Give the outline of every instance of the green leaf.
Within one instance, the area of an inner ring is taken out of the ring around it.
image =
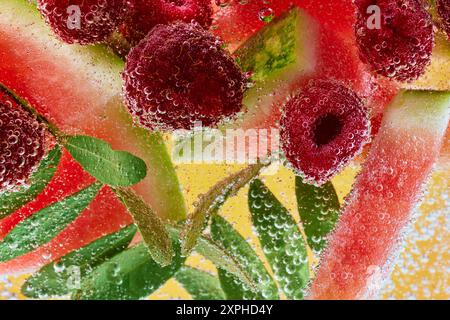
[[[170,237],[162,221],[145,202],[130,189],[122,188],[114,188],[114,191],[132,216],[153,259],[162,266],[170,265],[174,254]]]
[[[125,151],[114,151],[109,144],[99,139],[87,136],[73,136],[67,138],[63,144],[77,162],[89,173],[99,181],[110,186],[124,187],[134,185],[146,177],[147,169],[145,162],[139,158]]]
[[[307,239],[308,244],[315,253],[319,254],[326,247],[328,234],[333,230],[338,219],[340,210],[339,200],[333,185],[329,182],[320,187],[310,185],[303,183],[301,177],[296,176],[296,194],[298,206],[298,210]]]
[[[171,265],[163,267],[153,260],[147,248],[143,243],[126,250],[100,265],[85,277],[81,283],[81,289],[74,293],[73,298],[84,300],[132,300],[145,298],[161,287],[166,281],[173,277],[184,263],[185,258],[181,257],[178,243],[175,247],[176,254]]]
[[[212,239],[209,236],[203,235],[198,239],[195,251],[211,261],[217,267],[227,271],[228,273],[232,274],[254,291],[258,289],[258,284],[254,282],[252,278],[245,268],[233,255],[230,251],[224,248],[222,244]],[[170,227],[170,231],[173,237],[179,239],[180,230],[175,227]]]
[[[199,238],[195,251],[202,255],[209,260],[215,264],[215,266],[224,270],[233,275],[243,283],[247,285],[252,291],[258,290],[259,284],[254,281],[251,275],[246,268],[230,251],[225,248],[219,243],[206,236],[202,236],[204,237]]]
[[[225,294],[222,289],[218,278],[204,271],[186,266],[184,266],[176,273],[175,278],[188,292],[194,300],[225,300]]]
[[[95,197],[102,186],[100,183],[95,183],[87,188],[63,200],[41,210],[18,224],[0,243],[0,262],[4,262],[29,252],[50,241],[62,231],[73,221],[77,218],[80,213],[85,210]]]
[[[223,245],[240,263],[250,275],[253,281],[258,284],[259,291],[254,292],[245,284],[233,275],[219,268],[219,277],[223,289],[228,299],[237,300],[252,300],[279,299],[277,287],[272,278],[265,268],[262,262],[254,251],[244,238],[223,218],[218,215],[214,215],[212,220],[211,231],[213,239]]]
[[[187,256],[195,246],[199,237],[207,226],[210,216],[218,212],[218,211],[229,197],[236,195],[239,190],[249,183],[249,181],[259,174],[260,170],[265,166],[261,164],[254,164],[234,174],[217,184],[212,188],[205,195],[201,196],[196,206],[196,210],[189,216],[184,230],[182,234],[182,254]]]
[[[54,175],[60,160],[61,154],[61,150],[59,146],[57,146],[51,150],[47,156],[42,160],[39,166],[30,179],[29,186],[20,188],[20,190],[13,192],[0,193],[0,219],[1,219],[14,212],[27,203],[33,200],[43,191]]]
[[[115,233],[106,236],[61,258],[59,261],[50,263],[31,276],[23,285],[21,290],[24,295],[31,298],[36,298],[58,296],[64,296],[76,289],[76,284],[70,282],[78,279],[73,279],[74,273],[82,277],[89,273],[96,266],[113,256],[124,250],[129,244],[133,238],[137,229],[135,225],[131,225]]]
[[[309,265],[306,244],[300,231],[295,221],[288,211],[276,198],[264,184],[259,180],[254,180],[250,186],[248,198],[249,208],[252,215],[252,220],[258,234],[261,245],[281,290],[284,292],[287,298],[296,300],[303,299],[304,294],[304,290],[309,281]]]

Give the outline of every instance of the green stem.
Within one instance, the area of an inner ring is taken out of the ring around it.
[[[216,213],[228,198],[235,195],[254,178],[256,177],[267,164],[258,163],[258,164],[251,165],[221,181],[214,186],[205,194],[201,195],[196,205],[196,209],[188,217],[185,228],[182,233],[182,254],[186,256],[191,252],[196,245],[199,237],[206,227],[211,216]]]
[[[55,138],[58,143],[63,144],[67,135],[63,132],[55,125],[44,116],[39,113],[33,108],[28,104],[28,102],[18,96],[17,94],[0,82],[0,90],[8,96],[13,100],[27,112],[36,118]]]

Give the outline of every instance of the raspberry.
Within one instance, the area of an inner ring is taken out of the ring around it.
[[[210,26],[212,21],[213,8],[212,10],[211,0],[132,0],[131,5],[135,8],[127,18],[122,28],[122,32],[129,41],[134,44],[146,36],[151,29],[158,24],[165,24],[179,20],[187,22],[197,21],[202,27],[206,28]]]
[[[128,55],[125,69],[123,73],[125,101],[132,115],[139,119],[141,125],[147,128],[160,130],[191,129],[197,121],[201,121],[204,126],[215,126],[223,119],[234,115],[241,110],[244,89],[246,85],[246,78],[233,59],[222,47],[221,43],[216,37],[196,23],[177,22],[170,25],[157,25]]]
[[[381,75],[401,81],[411,81],[416,79],[424,73],[426,67],[430,62],[434,40],[432,18],[425,8],[420,0],[356,0],[357,12],[357,21],[355,27],[356,36],[361,58],[366,63],[370,64],[373,70]],[[380,28],[370,23],[374,12],[366,13],[370,5],[377,5],[381,10]]]
[[[442,21],[442,25],[444,30],[448,36],[449,38],[450,36],[450,0],[437,0],[436,3],[437,9]]]
[[[110,34],[121,24],[124,18],[126,10],[126,0],[38,0],[39,7],[41,14],[45,17],[46,21],[60,38],[62,40],[67,43],[91,44],[105,41]]]
[[[321,185],[330,179],[336,174],[361,151],[363,146],[370,139],[370,127],[368,111],[356,94],[342,85],[336,82],[320,80],[311,80],[301,91],[298,95],[290,99],[286,104],[281,121],[281,131],[282,147],[287,158],[293,167],[307,182]]]
[[[19,187],[26,185],[28,179],[44,156],[44,149],[45,130],[34,117],[29,114],[14,102],[4,96],[0,92],[0,192],[13,190]]]

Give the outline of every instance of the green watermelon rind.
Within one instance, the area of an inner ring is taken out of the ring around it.
[[[246,92],[244,103],[248,108],[252,108],[261,97],[270,95],[277,87],[289,85],[292,81],[296,80],[300,76],[314,73],[316,65],[315,53],[316,49],[314,40],[317,35],[317,26],[310,16],[298,7],[294,7],[278,17],[250,38],[238,49],[235,52],[238,62],[244,71],[251,73],[251,79],[254,83],[254,86]],[[269,105],[265,107],[270,108],[271,98],[264,103]]]

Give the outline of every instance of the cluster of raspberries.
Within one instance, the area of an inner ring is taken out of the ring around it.
[[[68,43],[90,44],[106,41],[114,31],[119,30],[133,47],[129,53],[122,76],[124,83],[124,101],[130,112],[140,125],[150,130],[172,131],[178,129],[192,129],[197,122],[214,128],[226,119],[233,119],[242,109],[242,103],[247,83],[247,77],[217,37],[207,30],[212,22],[213,8],[210,0],[38,0],[39,9],[49,25],[62,40]],[[283,150],[292,167],[308,181],[319,185],[327,181],[356,156],[370,137],[369,111],[357,95],[342,84],[330,80],[314,79],[304,86],[286,103],[280,123]],[[421,76],[430,62],[434,41],[433,20],[420,0],[354,0],[356,14],[355,33],[361,59],[373,68],[374,72],[398,81],[411,81]],[[0,146],[0,190],[23,183],[43,156],[43,132],[35,119],[11,104],[3,101],[0,105],[0,133],[3,142]],[[445,30],[450,34],[450,0],[437,0],[436,5]],[[375,28],[369,26],[368,21],[374,13],[368,10],[372,5],[380,9],[379,26]]]

